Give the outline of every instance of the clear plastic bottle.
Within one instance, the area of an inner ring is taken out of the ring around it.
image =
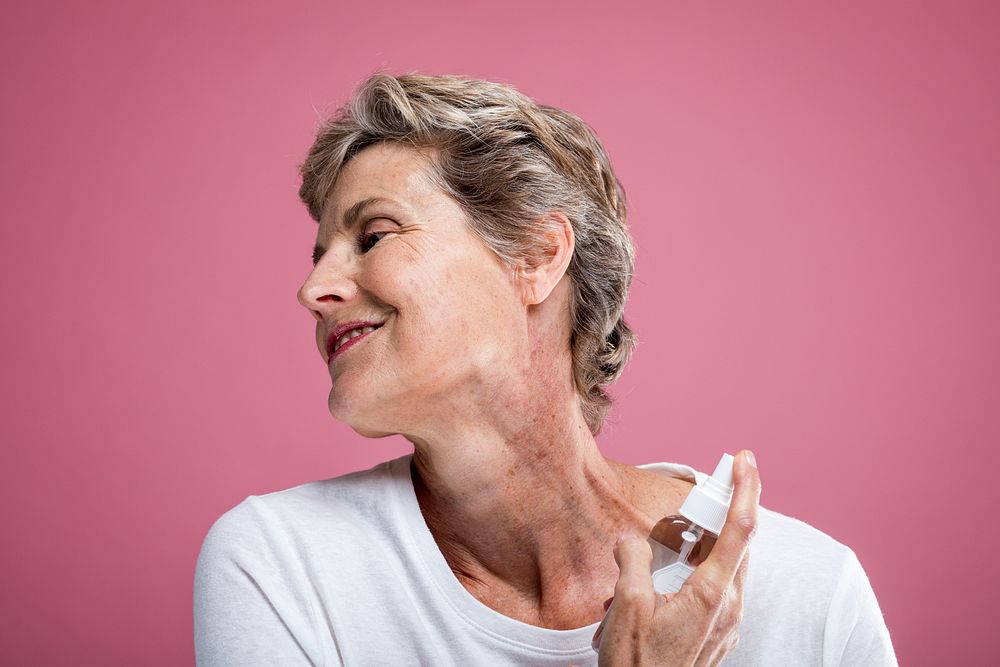
[[[713,475],[694,487],[682,505],[679,514],[665,517],[654,526],[648,539],[653,555],[651,568],[654,588],[661,593],[676,593],[696,567],[707,558],[718,538],[726,519],[732,495],[733,456],[727,453],[723,455]]]

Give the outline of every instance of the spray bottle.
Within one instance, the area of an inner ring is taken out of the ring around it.
[[[724,453],[713,474],[692,489],[679,510],[680,514],[666,517],[655,524],[648,539],[653,555],[651,566],[654,589],[661,593],[676,593],[696,567],[707,558],[720,535],[727,516],[733,489],[733,472],[734,456]],[[600,640],[607,617],[600,624],[592,639],[593,651],[599,651]],[[606,612],[610,601],[604,604]]]
[[[733,469],[734,457],[726,452],[721,458],[712,476],[706,479],[692,489],[679,510],[680,514],[666,517],[658,522],[653,528],[648,539],[653,555],[651,568],[654,588],[661,593],[676,593],[696,567],[708,557],[721,532],[727,516],[733,489]]]

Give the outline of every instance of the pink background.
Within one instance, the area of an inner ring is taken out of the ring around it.
[[[763,505],[805,520],[855,549],[867,570],[904,665],[982,664],[994,658],[1000,405],[999,218],[1000,208],[1000,12],[989,2],[732,3],[725,7],[681,3],[511,2],[466,9],[449,3],[175,2],[5,3],[2,13],[2,293],[3,405],[0,659],[4,664],[171,665],[192,663],[191,583],[196,555],[211,521],[245,497],[363,468],[409,451],[403,439],[364,440],[327,415],[328,375],[312,341],[313,321],[294,296],[309,269],[315,227],[296,198],[296,167],[308,149],[317,113],[333,110],[375,69],[463,74],[509,82],[540,101],[565,107],[591,123],[606,144],[629,196],[639,266],[627,313],[642,342],[618,388],[619,406],[601,442],[608,456],[629,462],[678,461],[709,470],[722,450],[755,449],[764,481]]]

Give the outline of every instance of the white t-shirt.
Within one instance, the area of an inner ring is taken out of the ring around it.
[[[410,454],[366,470],[259,496],[250,496],[217,520],[207,534],[198,559],[194,584],[194,635],[197,663],[202,666],[295,665],[596,665],[597,657],[590,644],[598,623],[573,630],[544,629],[504,616],[475,599],[454,576],[427,527],[417,501],[410,474]],[[897,664],[886,626],[868,578],[852,550],[807,524],[761,507],[747,577],[739,645],[722,663],[727,667],[747,665],[861,665],[875,667]],[[656,463],[639,467],[699,483],[706,475],[682,464]]]

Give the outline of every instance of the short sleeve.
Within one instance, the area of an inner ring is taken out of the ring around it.
[[[833,595],[825,624],[823,652],[823,667],[849,666],[884,667],[897,667],[898,663],[884,618],[867,575],[853,550],[848,549],[843,564],[838,583]]]
[[[314,665],[310,655],[317,655],[315,648],[308,645],[308,634],[302,631],[307,622],[296,610],[294,601],[281,577],[281,568],[248,499],[219,518],[212,526],[203,542],[197,561],[194,582],[194,637],[196,664],[200,667],[298,665]]]

